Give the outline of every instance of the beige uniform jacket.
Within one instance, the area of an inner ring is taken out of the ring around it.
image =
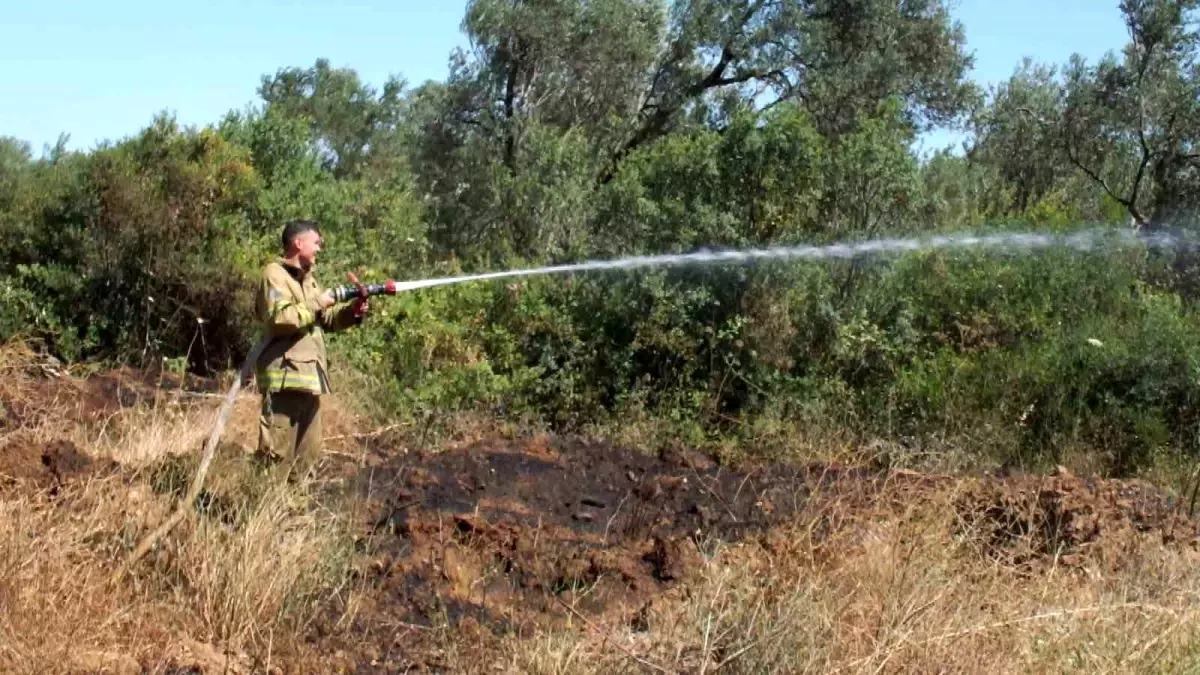
[[[256,312],[264,327],[265,335],[272,339],[256,363],[257,384],[260,391],[298,390],[318,394],[330,393],[327,356],[324,333],[343,330],[360,322],[354,315],[352,302],[321,311],[317,297],[325,292],[310,269],[306,272],[281,260],[276,260],[264,266],[256,299]]]

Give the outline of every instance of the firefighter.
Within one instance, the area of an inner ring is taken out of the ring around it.
[[[322,442],[321,395],[331,393],[324,333],[343,330],[361,324],[369,308],[366,297],[338,305],[317,280],[313,271],[323,241],[317,224],[306,219],[286,223],[282,233],[283,256],[264,266],[256,299],[256,312],[270,340],[256,364],[256,382],[262,397],[257,458],[262,465],[282,467],[290,481],[306,475],[319,455]]]

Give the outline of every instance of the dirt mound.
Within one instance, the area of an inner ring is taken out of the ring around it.
[[[1080,478],[1061,468],[1053,476],[1022,476],[977,482],[962,494],[955,503],[960,533],[974,537],[984,555],[1007,564],[1031,569],[1051,564],[1074,566],[1090,562],[1117,568],[1141,551],[1156,547],[1200,547],[1200,528],[1170,496],[1144,482]]]
[[[116,464],[110,461],[98,462],[80,451],[71,441],[60,440],[42,445],[20,442],[14,442],[0,446],[0,484],[8,482],[27,483],[40,488],[49,488],[54,492],[65,482],[101,471],[115,468]]]

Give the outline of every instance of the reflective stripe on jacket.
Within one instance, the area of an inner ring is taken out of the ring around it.
[[[331,393],[324,333],[340,331],[361,321],[354,316],[351,302],[322,311],[317,297],[325,292],[310,270],[304,271],[280,259],[264,266],[255,302],[257,315],[271,341],[264,350],[256,365],[256,378],[259,391],[301,390],[315,394]]]

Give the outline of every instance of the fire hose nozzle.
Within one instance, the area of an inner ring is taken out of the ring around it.
[[[381,283],[354,285],[348,285],[332,288],[329,292],[336,302],[342,302],[356,298],[378,295],[394,295],[397,291],[397,284],[393,279]]]

